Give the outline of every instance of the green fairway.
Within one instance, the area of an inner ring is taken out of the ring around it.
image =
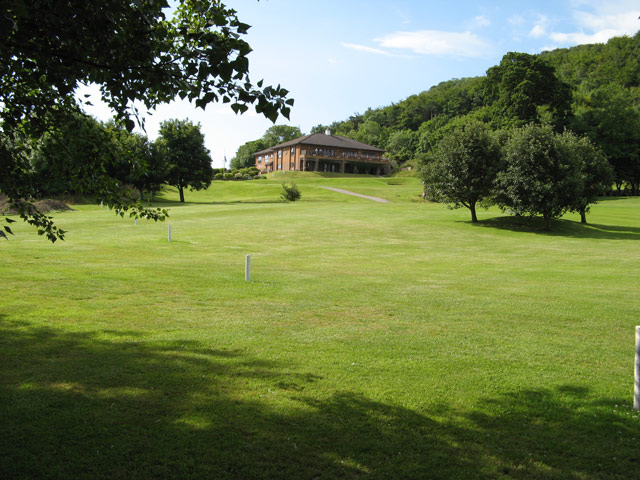
[[[574,214],[552,222],[552,233],[542,233],[543,222],[510,218],[495,209],[478,211],[479,225],[471,225],[469,212],[418,201],[422,186],[415,177],[383,178],[306,174],[243,182],[214,182],[207,192],[185,192],[187,204],[179,205],[175,190],[166,190],[158,204],[171,210],[166,224],[120,218],[95,205],[75,205],[76,211],[56,214],[57,224],[68,232],[66,241],[51,244],[21,223],[14,224],[15,236],[0,244],[0,273],[3,283],[0,312],[0,479],[274,479],[411,478],[640,479],[640,414],[632,409],[634,328],[640,321],[640,198],[609,198],[594,206],[584,226]],[[298,203],[282,203],[279,197],[282,181],[297,182],[303,197]],[[324,185],[391,200],[384,204],[323,189]],[[252,282],[243,281],[246,254],[252,255]],[[171,223],[173,242],[167,241],[167,223]]]

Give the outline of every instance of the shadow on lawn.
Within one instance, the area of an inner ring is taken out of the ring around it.
[[[293,373],[297,368],[255,358],[245,352],[221,350],[190,342],[163,343],[110,341],[89,333],[66,333],[47,328],[31,328],[3,321],[0,336],[0,424],[1,478],[91,478],[287,479],[342,478],[496,478],[629,478],[637,473],[639,422],[606,400],[594,404],[581,387],[516,392],[483,401],[470,411],[453,411],[446,405],[422,413],[375,401],[350,392],[338,392],[328,398],[314,398],[304,390],[323,379],[312,373]],[[286,409],[274,401],[275,397],[285,400]]]
[[[509,216],[491,218],[477,222],[475,225],[480,226],[520,232],[524,232],[542,234],[549,236],[557,236],[581,238],[588,238],[612,240],[640,240],[640,228],[628,226],[618,226],[588,223],[584,224],[574,221],[563,219],[555,219],[551,221],[551,231],[544,231],[544,222],[542,218],[534,218]]]

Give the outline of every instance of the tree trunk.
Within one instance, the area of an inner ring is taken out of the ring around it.
[[[587,224],[586,215],[586,209],[587,208],[583,207],[580,209],[581,223],[583,224]]]
[[[550,221],[551,217],[549,215],[545,215],[544,217],[545,223],[545,231],[551,231],[550,225]]]
[[[472,219],[472,223],[477,223],[478,221],[476,213],[476,210],[475,205],[476,207],[475,201],[474,203],[470,203],[469,210],[470,208]]]
[[[178,186],[180,198],[180,202],[183,203],[185,203],[184,194],[184,188],[181,184],[180,186]]]

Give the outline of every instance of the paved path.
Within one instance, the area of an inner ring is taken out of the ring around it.
[[[390,203],[389,200],[377,197],[365,195],[338,188],[323,186],[320,188],[323,188],[337,192],[367,199],[377,202],[382,203]]]

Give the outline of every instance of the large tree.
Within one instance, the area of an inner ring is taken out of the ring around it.
[[[465,207],[470,210],[472,222],[477,222],[476,205],[490,196],[496,177],[501,165],[501,158],[500,149],[488,126],[481,122],[469,119],[461,123],[442,138],[433,152],[431,160],[426,166],[422,174],[427,193],[431,200],[452,204],[454,208]]]
[[[243,113],[253,103],[257,112],[274,121],[281,114],[287,117],[292,100],[286,100],[287,91],[279,87],[263,86],[261,81],[254,86],[248,75],[248,56],[252,48],[242,38],[250,26],[239,21],[235,11],[215,0],[182,0],[171,18],[166,18],[167,0],[87,0],[80,2],[63,2],[52,0],[0,0],[0,30],[3,34],[0,46],[0,189],[19,210],[24,220],[35,225],[51,239],[62,238],[63,232],[56,230],[51,219],[36,211],[31,204],[31,181],[25,144],[19,137],[37,138],[82,108],[75,95],[80,85],[94,83],[100,86],[102,98],[113,110],[117,119],[131,130],[136,125],[130,117],[136,113],[131,107],[136,100],[149,109],[178,97],[192,101],[201,108],[212,102],[228,103],[236,113]],[[86,192],[104,197],[120,212],[129,207],[109,187],[111,182],[100,161],[87,167],[91,174]],[[136,214],[161,219],[164,213],[140,208],[135,209]]]
[[[581,180],[580,188],[575,198],[575,203],[573,210],[577,211],[581,217],[581,223],[587,224],[586,215],[590,209],[590,205],[596,203],[598,197],[603,196],[606,192],[610,190],[614,177],[614,171],[610,164],[601,150],[594,145],[587,137],[581,137],[566,131],[562,138],[569,152],[574,154],[579,165]]]
[[[163,156],[167,165],[167,182],[178,189],[181,203],[185,203],[184,189],[188,187],[192,190],[199,190],[208,188],[213,178],[213,170],[211,164],[211,160],[208,149],[204,146],[204,137],[200,130],[200,124],[194,124],[187,120],[172,119],[161,123],[160,134],[156,142],[159,154]]]
[[[550,230],[550,219],[558,217],[575,206],[583,184],[581,165],[576,154],[571,149],[571,144],[561,135],[554,132],[550,126],[530,124],[512,130],[503,148],[505,167],[498,173],[494,198],[500,206],[517,214],[530,216],[541,215],[545,222],[545,229]]]
[[[489,69],[486,76],[484,92],[486,100],[492,104],[495,121],[499,126],[517,126],[532,122],[538,123],[546,116],[550,122],[557,128],[565,125],[570,114],[571,92],[569,85],[563,82],[556,76],[554,68],[537,56],[524,53],[510,52],[502,58],[500,64]]]
[[[113,145],[112,151],[117,157],[113,170],[107,172],[112,176],[116,178],[126,185],[131,185],[137,189],[139,198],[144,201],[145,191],[152,196],[161,189],[167,178],[167,165],[165,157],[159,154],[157,146],[144,135],[126,130],[113,122],[107,122],[106,129]]]

